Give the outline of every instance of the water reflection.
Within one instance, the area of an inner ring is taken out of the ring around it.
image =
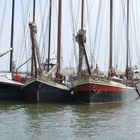
[[[79,139],[89,139],[90,136],[91,138],[95,136],[101,135],[102,131],[101,127],[102,128],[105,129],[105,124],[111,120],[113,118],[119,114],[119,111],[122,106],[122,104],[101,104],[97,105],[78,105],[74,106],[74,115],[73,113],[75,120],[74,118],[73,126],[71,127],[75,128],[74,131],[75,137]]]
[[[120,139],[129,139],[127,140],[136,139],[140,139],[139,132],[140,126],[140,122],[139,118],[140,114],[140,100],[134,100],[136,101],[120,104],[110,104],[88,105],[79,105],[57,104],[36,104],[12,103],[0,102],[0,130],[1,128],[0,134],[0,138],[4,140],[10,139],[31,140],[31,139],[38,140],[45,140],[43,139],[54,140],[79,140],[95,139],[93,140],[106,139],[104,140],[111,139],[115,140]]]
[[[59,128],[58,124],[61,120],[63,115],[63,111],[65,106],[64,105],[48,104],[26,104],[24,108],[26,112],[27,118],[27,120],[26,120],[28,124],[27,133],[29,135],[31,135],[31,138],[36,137],[36,139],[45,139],[43,138],[49,139],[54,133],[55,135],[55,126],[57,129],[57,127]]]

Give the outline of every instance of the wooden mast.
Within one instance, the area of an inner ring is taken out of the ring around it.
[[[109,34],[110,38],[109,51],[109,76],[108,74],[109,78],[112,74],[112,69],[111,71],[112,67],[112,45],[113,47],[112,42],[113,28],[113,0],[110,0],[110,36]]]
[[[31,74],[33,77],[34,66],[33,62],[34,63],[33,57],[34,59],[33,49],[32,51],[31,64]],[[36,0],[33,0],[33,22],[35,22],[35,10],[36,4]]]
[[[86,52],[84,44],[84,42],[82,42],[82,44],[83,48],[86,61],[88,72],[90,76],[91,74],[90,68],[89,64]],[[84,15],[84,0],[82,0],[82,5],[81,18],[81,29],[83,29],[83,25]]]
[[[48,65],[47,69],[49,72],[50,60],[50,52],[51,38],[51,26],[52,22],[51,24],[52,14],[52,0],[50,0],[50,4],[49,13],[50,14],[49,17],[49,36],[48,49],[48,62],[47,67]]]
[[[61,24],[62,20],[62,0],[59,0],[58,7],[58,29],[57,44],[57,65],[58,63],[57,70],[57,78],[59,82],[60,80],[60,69],[61,61],[60,63],[61,59],[60,61],[61,57],[61,26],[62,22]]]
[[[84,0],[82,0],[81,15],[81,29],[83,29],[83,25],[84,15]]]
[[[129,5],[129,0],[127,0],[127,29],[126,34],[127,32],[126,37],[127,38],[126,41],[127,39],[126,46],[127,44],[126,48],[127,46],[126,51],[126,66],[125,75],[127,80],[132,80],[133,76],[133,72],[131,67],[131,63],[128,61],[130,61],[129,56],[130,58],[130,50],[129,37],[129,14],[130,10],[129,12],[129,7],[130,3]]]
[[[36,0],[33,0],[33,22],[35,22],[35,10],[36,4]]]
[[[128,63],[129,59],[128,56],[129,58],[129,0],[127,0],[127,36],[126,34],[127,38],[127,42],[125,43],[127,43],[126,56],[126,71],[128,68],[128,66],[129,64],[128,65],[129,61]]]
[[[82,62],[83,64],[82,60],[83,62],[83,57],[85,56],[86,63],[89,76],[90,74],[91,76],[91,73],[88,60],[85,48],[84,43],[86,43],[86,30],[83,29],[83,25],[84,15],[84,0],[82,0],[81,11],[81,28],[78,32],[76,36],[76,41],[78,42],[79,46],[79,60],[78,73],[78,77],[81,77],[82,75]]]
[[[11,41],[10,46],[12,50],[11,49],[10,56],[10,72],[13,73],[13,69],[12,67],[13,63],[12,65],[13,61],[12,63],[13,59],[13,46],[14,34],[13,36],[14,32],[14,18],[15,4],[15,0],[12,0],[12,12],[11,25]]]
[[[36,45],[37,45],[35,35],[37,32],[37,28],[34,24],[34,22],[30,23],[29,24],[30,29],[30,33],[32,44],[32,57],[35,70],[35,75],[34,75],[36,79],[38,74],[37,67],[36,51],[37,52],[36,48],[37,50]]]

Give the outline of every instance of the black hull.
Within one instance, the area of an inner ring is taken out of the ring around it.
[[[104,92],[106,91],[95,92],[91,91],[87,91],[81,92],[83,91],[77,92],[75,92],[74,97],[75,102],[80,103],[90,104],[101,103],[112,103],[126,101],[130,100],[135,99],[138,97],[139,97],[138,91],[135,89],[131,89],[133,90],[121,91],[116,91],[110,92],[108,91]]]
[[[0,100],[3,100],[10,101],[8,100],[12,101],[10,100],[15,101],[19,101],[23,100],[23,96],[22,92],[21,88],[22,90],[22,86],[14,84],[6,83],[0,83]]]
[[[43,83],[39,81],[35,81],[31,83],[26,85],[23,89],[23,93],[26,101],[31,102],[45,102],[49,103],[58,102],[62,103],[63,102],[68,102],[72,101],[72,95],[71,95],[69,90],[67,90],[53,86],[52,84],[52,86],[45,83]]]

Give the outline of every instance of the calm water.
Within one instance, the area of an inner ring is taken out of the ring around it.
[[[140,140],[140,99],[121,104],[114,104],[88,105],[78,105],[42,104],[28,104],[1,102],[0,105],[0,140],[80,140],[136,140]]]

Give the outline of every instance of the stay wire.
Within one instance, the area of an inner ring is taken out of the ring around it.
[[[46,41],[47,40],[49,39],[47,38],[48,36],[49,31],[48,33],[49,18],[49,12],[45,11],[47,8],[48,10],[47,6],[49,5],[48,2],[48,0],[45,4],[44,11],[43,10],[43,15],[44,19],[42,19],[42,26],[41,31],[40,38],[41,36],[40,40],[41,42],[41,39],[42,38],[42,46],[42,48],[40,43],[39,44],[41,51],[41,60],[42,62],[45,56],[45,53],[47,55],[46,51],[46,47],[48,47]],[[46,15],[48,16],[45,16]],[[42,36],[41,35],[42,33]]]
[[[2,36],[4,28],[3,29],[4,25],[5,18],[7,6],[7,1],[8,0],[4,1],[5,2],[4,5],[4,9],[2,15],[2,17],[0,27],[0,48],[2,45],[1,44]],[[1,4],[1,3],[0,2],[0,4]]]
[[[92,0],[91,6],[90,9],[88,8],[90,7],[86,8],[89,9],[89,12],[88,10],[87,12],[87,17],[85,21],[84,28],[86,26],[89,20],[91,12],[93,8],[94,2],[94,0]],[[89,2],[87,1],[86,1],[87,3]],[[88,4],[86,5],[88,6]],[[91,3],[91,0],[90,1]]]
[[[23,20],[21,20],[23,27],[23,31],[22,29],[20,34],[21,38],[21,41],[18,43],[20,43],[19,47],[20,45],[18,58],[17,60],[19,60],[19,66],[21,63],[23,59],[24,62],[23,58],[27,58],[28,56],[28,49],[32,49],[30,48],[29,47],[27,43],[28,32],[29,30],[28,25],[29,21],[29,17],[30,13],[29,15],[30,0],[29,0],[27,4],[26,2],[25,11],[24,9],[24,5],[22,0],[21,3],[21,8]],[[24,16],[25,14],[25,18]],[[25,51],[22,51],[23,50]]]
[[[45,16],[46,18],[45,14],[46,15],[47,12],[47,19],[49,18],[49,16],[48,12],[45,11],[49,9],[47,8],[48,4],[48,0],[46,2],[45,0],[45,5],[44,10],[41,5],[41,0],[39,0],[39,9],[40,7],[39,11],[40,9],[41,21],[41,28],[39,40],[39,44],[40,48],[44,48],[43,47],[44,46],[40,44],[43,44],[44,40],[43,41],[42,36],[44,39],[43,35],[44,37],[45,32],[43,32],[45,28],[47,25],[47,24],[46,21],[47,23]],[[43,13],[42,10],[41,9],[43,9]],[[42,49],[41,53],[43,51]],[[45,36],[46,36],[46,35],[45,34]],[[41,47],[41,46],[42,46],[42,47]]]
[[[98,12],[97,13],[98,15],[97,15],[96,30],[95,30],[95,37],[94,37],[94,48],[92,53],[94,58],[95,57],[95,47],[97,47],[96,43],[97,44],[98,31],[99,32],[99,22],[101,18],[101,7],[102,7],[102,0],[99,1]],[[98,46],[98,52],[99,52],[99,46]],[[98,62],[96,62],[98,64]],[[98,57],[97,57],[98,60]],[[92,62],[93,65],[93,62]],[[94,60],[95,61],[95,60]],[[94,63],[95,63],[95,62]]]
[[[136,32],[137,34],[136,27],[136,20],[134,16],[132,16],[133,20],[134,29],[135,39],[134,37],[135,41],[134,42],[136,43],[136,47],[135,52],[137,52],[137,54],[136,57],[137,55],[139,59],[137,60],[140,60],[140,54],[138,53],[139,52],[138,49],[138,42],[137,37],[138,39]],[[132,1],[132,9],[133,15],[135,15],[134,12],[134,5]],[[135,6],[135,10],[137,8],[136,4]],[[134,45],[134,44],[133,43],[133,45]]]
[[[74,11],[73,7],[72,0],[69,0],[70,10],[71,15],[71,19],[72,23],[71,22],[72,30],[72,34],[73,32],[72,37],[73,45],[71,53],[71,57],[69,57],[73,59],[71,59],[71,63],[75,63],[74,62],[74,57],[75,59],[76,64],[78,64],[78,57],[76,51],[76,43],[75,38],[76,28],[76,24],[75,26],[76,21],[74,21]],[[70,64],[72,65],[74,64]],[[73,57],[73,55],[74,55],[74,56]]]
[[[104,4],[104,8],[102,3],[102,0],[100,1],[101,3],[100,3],[100,7],[99,7],[99,14],[98,17],[99,17],[98,20],[97,20],[98,22],[97,22],[97,28],[96,29],[98,30],[96,31],[97,35],[95,34],[95,36],[99,36],[100,37],[100,41],[103,34],[103,31],[102,30],[103,30],[103,26],[102,25],[99,32],[99,25],[100,25],[100,23],[103,23],[103,22],[101,22],[101,19],[102,21],[104,20],[105,16],[103,16],[103,13],[101,17],[101,9],[104,9],[102,11],[105,11],[105,5],[107,7],[107,2]],[[96,52],[97,53],[97,56],[96,56],[96,63],[98,64],[99,63],[99,52],[100,52],[101,41],[98,42],[97,52]],[[96,39],[95,42],[96,44],[94,44],[96,48],[96,45],[97,43],[96,42],[97,42],[97,38],[95,38]],[[95,55],[95,50],[93,53]],[[103,12],[105,14],[105,12]],[[101,33],[99,34],[99,33]],[[102,7],[103,7],[103,8]],[[100,21],[100,22],[99,22]]]

